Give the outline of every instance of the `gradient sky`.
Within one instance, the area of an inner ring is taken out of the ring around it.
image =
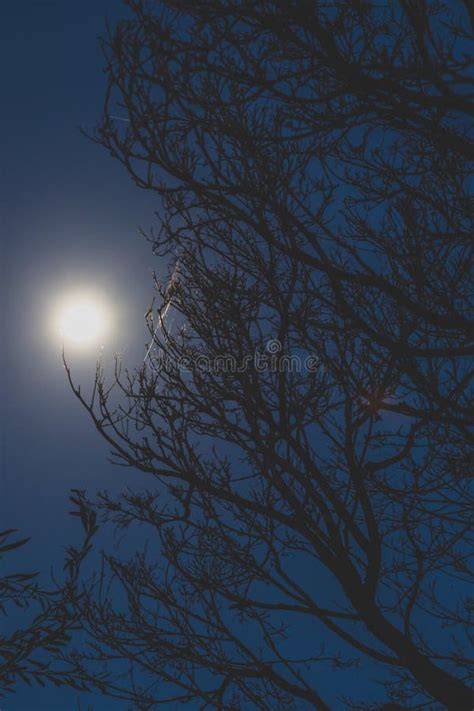
[[[139,225],[147,228],[153,221],[154,197],[134,187],[122,167],[79,133],[79,127],[91,128],[101,115],[104,90],[103,60],[98,39],[105,26],[105,17],[113,18],[125,12],[121,0],[28,0],[2,4],[2,36],[0,46],[3,67],[1,125],[1,293],[2,314],[0,507],[0,529],[17,528],[32,540],[17,559],[23,568],[48,571],[53,564],[59,573],[65,545],[80,536],[77,521],[68,515],[68,491],[73,487],[94,489],[121,486],[131,474],[106,463],[107,450],[66,385],[60,357],[60,341],[51,329],[51,312],[61,295],[80,285],[98,289],[114,306],[114,338],[105,342],[104,363],[110,365],[116,350],[132,363],[144,352],[145,332],[142,316],[153,295],[150,267],[161,268],[152,262],[149,245],[137,234]],[[24,687],[0,703],[2,711],[76,710],[76,692]],[[95,352],[75,363],[79,380],[90,383],[95,361]],[[92,704],[94,710],[127,708],[127,704],[99,699]]]
[[[152,224],[157,203],[152,194],[136,189],[122,166],[81,134],[78,127],[92,128],[101,116],[105,85],[103,59],[97,37],[104,31],[106,17],[113,20],[126,12],[122,0],[27,0],[2,4],[1,56],[3,71],[1,120],[1,303],[2,341],[0,371],[1,402],[0,501],[0,529],[18,528],[23,536],[31,536],[31,541],[16,558],[19,569],[43,571],[46,580],[52,566],[59,574],[65,546],[81,538],[77,520],[68,515],[70,488],[85,488],[92,494],[99,488],[121,488],[132,479],[138,484],[144,476],[107,463],[107,449],[68,387],[61,361],[60,340],[51,327],[52,313],[63,294],[80,287],[97,289],[112,306],[113,336],[105,342],[103,361],[106,369],[112,366],[115,352],[121,352],[124,362],[136,365],[144,355],[146,335],[143,315],[153,296],[151,268],[163,273],[166,265],[153,261],[149,244],[138,234],[139,225],[146,229]],[[13,696],[0,701],[0,711],[89,711],[127,711],[129,704],[98,697],[82,697],[78,707],[76,691],[19,687]],[[72,362],[78,380],[87,385],[93,379],[96,351]],[[352,690],[357,693],[358,669],[345,673]],[[311,644],[307,630],[303,628],[298,644]],[[379,678],[373,678],[373,687],[379,695]],[[325,683],[333,687],[330,674]]]
[[[43,571],[45,581],[51,566],[60,574],[65,545],[80,539],[78,521],[67,514],[70,488],[86,488],[91,494],[99,488],[121,488],[132,479],[138,485],[143,475],[112,466],[106,462],[107,450],[67,386],[60,356],[60,341],[51,328],[51,312],[61,295],[81,285],[98,289],[114,306],[114,338],[106,340],[103,361],[110,368],[116,350],[133,366],[143,357],[146,337],[143,315],[152,297],[151,266],[161,272],[166,265],[154,263],[149,246],[138,234],[138,228],[152,225],[157,204],[152,195],[134,187],[124,169],[102,149],[80,135],[79,126],[90,128],[100,119],[105,85],[102,56],[98,41],[107,16],[112,20],[125,12],[121,0],[30,0],[3,7],[1,51],[4,68],[2,112],[2,322],[3,342],[1,372],[2,409],[1,426],[0,529],[17,528],[32,540],[15,559],[18,569]],[[96,696],[81,695],[80,707],[74,691],[20,687],[0,704],[1,711],[127,711],[129,704]],[[96,354],[92,352],[74,364],[78,379],[85,384],[92,382]],[[313,643],[307,629],[296,632],[298,646]],[[347,671],[352,687],[357,686],[358,671]]]

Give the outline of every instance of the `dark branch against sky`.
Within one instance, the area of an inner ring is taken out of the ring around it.
[[[130,692],[142,710],[161,698],[170,710],[186,700],[215,708],[306,709],[342,708],[352,694],[362,702],[388,697],[411,704],[465,711],[469,662],[438,621],[447,619],[467,631],[469,605],[456,607],[453,595],[464,598],[470,432],[468,338],[468,160],[473,158],[467,128],[472,106],[467,97],[464,26],[445,24],[434,3],[394,2],[387,21],[367,3],[304,3],[166,0],[149,4],[136,0],[133,19],[113,25],[126,11],[119,3],[30,2],[27,12],[9,8],[4,26],[5,106],[3,113],[3,297],[1,529],[16,528],[33,539],[20,552],[19,563],[44,571],[61,564],[65,547],[80,534],[66,510],[69,490],[86,488],[92,500],[75,493],[76,518],[95,522],[97,509],[110,524],[106,570],[114,581],[106,607],[100,606],[101,585],[70,605],[94,632],[103,659],[131,666]],[[107,371],[115,353],[136,371],[116,370],[113,395],[91,357],[64,359],[49,324],[51,304],[75,285],[99,287],[113,306],[114,330],[100,357]],[[201,368],[196,364],[235,354],[241,361],[260,349],[277,356],[297,351],[301,361],[311,354],[320,369]],[[75,692],[19,688],[4,707],[23,711],[70,706]],[[143,320],[152,289],[151,267],[163,272],[167,265],[169,281]],[[126,528],[125,550],[139,550],[141,525],[153,533],[148,550],[127,561],[117,539]],[[174,341],[155,325],[171,308],[182,327]],[[153,238],[154,255],[136,230],[153,222],[153,209],[161,229]],[[98,41],[107,12],[113,23],[105,45],[108,93]],[[131,474],[104,461],[110,448],[117,463],[134,468],[133,492],[124,490]],[[126,708],[125,702],[93,700],[93,709]],[[102,151],[77,131],[93,126]],[[170,369],[152,369],[156,353],[169,357]],[[161,340],[157,349],[143,360],[144,340]],[[184,371],[173,366],[183,354],[190,365]],[[94,387],[92,402],[77,381]],[[89,417],[72,400],[67,380]],[[334,669],[349,688],[340,693]],[[136,495],[145,480],[156,488]],[[358,674],[353,650],[363,659]],[[450,33],[459,35],[453,54]]]
[[[102,112],[104,93],[103,59],[98,40],[108,17],[112,19],[123,11],[122,3],[112,0],[88,0],[78,3],[49,0],[33,0],[3,5],[0,52],[2,57],[1,168],[1,388],[0,529],[16,528],[31,539],[18,558],[28,570],[43,570],[47,579],[52,563],[59,574],[67,542],[77,537],[78,527],[68,514],[68,492],[72,486],[102,487],[116,484],[116,472],[106,461],[107,450],[95,437],[93,427],[73,403],[63,372],[59,340],[51,334],[51,302],[70,288],[82,283],[99,286],[117,306],[120,332],[106,350],[105,359],[112,362],[114,347],[133,361],[143,353],[146,332],[142,317],[151,295],[149,248],[138,236],[138,225],[150,225],[153,219],[153,200],[135,189],[120,169],[98,148],[84,138],[79,129],[93,126]],[[74,702],[75,692],[36,687],[30,690],[26,685],[0,705],[10,711],[70,710]],[[94,355],[81,365],[84,382],[92,378],[95,363]],[[110,709],[110,701],[97,700],[94,709]]]

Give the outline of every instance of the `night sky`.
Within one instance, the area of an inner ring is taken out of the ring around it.
[[[102,340],[83,350],[65,349],[75,379],[86,389],[92,385],[98,354],[106,372],[111,373],[117,353],[125,365],[136,366],[143,360],[148,338],[144,315],[153,297],[153,270],[164,276],[171,265],[156,259],[139,229],[148,230],[154,224],[158,198],[134,185],[122,166],[80,132],[91,131],[101,118],[105,91],[104,61],[99,42],[108,18],[112,23],[128,11],[120,0],[30,0],[3,4],[1,45],[3,73],[1,121],[1,312],[2,326],[1,371],[0,530],[16,529],[31,541],[14,556],[15,570],[38,572],[45,586],[54,574],[60,579],[66,546],[81,541],[81,531],[76,518],[69,516],[71,489],[86,489],[92,498],[99,489],[116,490],[149,483],[144,474],[114,466],[107,460],[109,450],[69,388],[61,357],[61,341],[55,312],[72,293],[93,291],[104,302],[107,332]],[[75,690],[18,686],[14,694],[0,701],[0,711],[130,711],[130,704],[97,695],[77,695]],[[352,691],[368,698],[380,697],[382,680],[373,665],[360,674],[356,667],[340,673]],[[344,691],[329,674],[320,682],[321,692],[336,695]],[[301,652],[314,643],[304,625],[294,633]],[[10,621],[1,624],[22,625],[19,612]],[[317,584],[332,584],[321,577]],[[167,704],[166,711],[181,707]]]
[[[143,352],[146,338],[143,315],[153,295],[150,267],[161,268],[150,260],[150,247],[138,233],[138,226],[148,227],[153,221],[154,199],[134,186],[122,169],[105,151],[82,136],[79,128],[91,129],[101,116],[104,90],[103,59],[98,41],[107,17],[111,19],[124,12],[122,3],[115,0],[52,1],[31,0],[2,4],[2,189],[2,360],[1,529],[16,528],[33,539],[14,560],[23,569],[48,571],[52,565],[59,574],[65,545],[79,536],[78,524],[68,513],[68,492],[73,486],[90,490],[124,485],[128,474],[106,463],[107,450],[67,386],[60,356],[60,339],[53,324],[54,305],[72,289],[97,290],[111,306],[111,336],[104,341],[103,361],[106,368],[112,364],[115,351],[121,353],[124,360],[134,364]],[[18,688],[14,695],[0,703],[4,711],[32,711],[77,708],[75,691]],[[85,384],[92,382],[97,348],[70,356],[79,380]],[[94,700],[93,709],[126,708],[125,703]]]
[[[81,135],[80,128],[91,130],[101,117],[105,85],[99,39],[108,17],[112,21],[127,11],[119,0],[86,0],[81,3],[33,0],[4,9],[2,47],[5,72],[2,107],[2,313],[4,340],[2,370],[1,529],[14,528],[32,540],[13,557],[16,570],[39,571],[46,585],[51,571],[60,578],[66,545],[80,540],[80,526],[68,513],[71,488],[84,488],[91,494],[100,489],[116,490],[130,483],[141,484],[144,475],[112,466],[107,460],[108,450],[68,387],[61,359],[61,340],[55,328],[54,314],[57,303],[74,290],[96,290],[110,307],[111,335],[105,339],[102,359],[105,369],[112,368],[116,352],[132,367],[144,357],[147,334],[143,316],[153,296],[152,268],[163,274],[167,265],[154,262],[150,247],[138,231],[153,224],[157,200],[132,184],[124,169],[101,148]],[[95,695],[78,695],[74,690],[17,686],[14,694],[0,702],[1,711],[93,711],[130,709],[127,703]],[[75,377],[85,388],[92,383],[98,347],[69,354]],[[350,671],[352,686],[357,685],[357,670]],[[9,624],[22,624],[15,616]]]

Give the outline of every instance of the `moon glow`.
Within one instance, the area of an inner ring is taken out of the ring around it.
[[[110,319],[104,304],[98,299],[92,296],[79,293],[65,299],[58,309],[57,324],[60,336],[64,344],[70,344],[82,348],[95,345],[99,340],[103,340],[107,332]]]

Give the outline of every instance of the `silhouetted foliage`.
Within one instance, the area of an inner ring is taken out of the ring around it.
[[[102,496],[86,505],[120,528],[146,527],[149,544],[133,555],[105,553],[100,586],[82,598],[78,612],[95,641],[97,659],[130,662],[144,709],[175,699],[180,708],[282,710],[333,709],[338,687],[341,707],[374,708],[356,685],[351,688],[346,668],[359,665],[358,677],[380,681],[385,708],[472,709],[468,651],[472,609],[468,540],[473,500],[468,478],[472,440],[472,202],[468,187],[472,158],[472,62],[469,56],[473,16],[470,3],[426,0],[392,2],[292,0],[164,0],[160,2],[129,1],[131,16],[112,28],[105,44],[108,90],[104,118],[94,138],[124,165],[138,186],[156,192],[158,229],[148,235],[156,256],[168,256],[178,276],[171,295],[160,289],[164,309],[171,299],[182,327],[157,328],[154,356],[133,373],[118,368],[110,386],[99,370],[90,402],[71,383],[119,463],[150,474],[149,490]],[[298,357],[305,367],[289,367],[288,357]],[[267,354],[256,367],[254,353]]]
[[[0,637],[0,696],[12,693],[20,681],[28,685],[68,687],[81,691],[104,688],[96,669],[91,678],[81,664],[77,664],[73,656],[69,658],[67,651],[72,637],[80,628],[75,612],[79,601],[76,597],[80,565],[89,551],[91,537],[95,532],[94,513],[83,507],[92,526],[86,532],[85,538],[80,548],[69,547],[65,563],[66,575],[61,584],[56,582],[47,589],[40,581],[37,573],[23,572],[5,572],[0,578],[0,614],[6,618],[14,606],[22,611],[22,616],[14,615],[15,624],[9,627],[2,623],[2,633]],[[19,539],[12,536],[18,532],[12,528],[0,532],[0,560],[4,566],[4,558],[18,551],[28,542],[28,538]],[[78,504],[77,498],[73,495],[72,502]],[[17,625],[20,618],[24,624]]]

